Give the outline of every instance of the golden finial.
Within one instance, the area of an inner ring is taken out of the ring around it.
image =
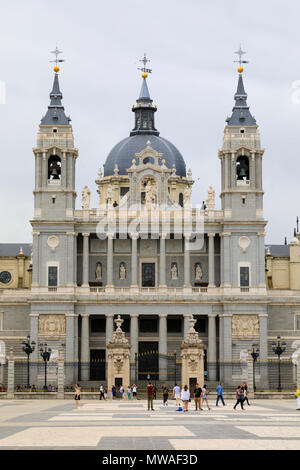
[[[58,55],[62,53],[62,51],[59,51],[57,47],[56,45],[56,49],[53,51],[50,52],[54,54],[55,54],[55,60],[49,62],[55,62],[55,66],[54,66],[53,70],[55,73],[59,72],[60,68],[59,69],[58,64],[59,62],[63,62],[66,60],[62,59],[58,59]]]
[[[144,55],[143,59],[140,60],[140,62],[143,62],[144,66],[145,67],[139,68],[137,69],[142,71],[142,75],[141,75],[143,79],[146,79],[148,77],[148,73],[151,73],[152,71],[153,70],[149,69],[146,68],[147,62],[151,62],[149,61],[151,60],[147,59],[145,52]]]

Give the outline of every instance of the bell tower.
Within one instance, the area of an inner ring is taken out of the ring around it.
[[[50,94],[50,102],[48,109],[39,126],[37,141],[37,146],[33,150],[35,157],[35,178],[34,201],[34,219],[50,220],[67,219],[72,218],[75,207],[76,192],[75,191],[75,168],[78,151],[74,147],[74,140],[72,128],[70,123],[71,119],[66,116],[62,102],[63,95],[60,90],[59,81],[59,69],[57,62],[62,60],[58,60],[57,55],[61,52],[56,49],[56,64],[54,68],[54,80],[52,90]]]
[[[248,62],[242,60],[242,56],[245,52],[240,48],[237,54],[239,55],[238,80],[237,90],[234,96],[235,102],[231,116],[227,118],[222,147],[219,151],[219,158],[221,162],[221,202],[224,215],[224,233],[222,239],[224,261],[223,266],[223,286],[228,287],[265,287],[264,272],[264,230],[266,223],[263,217],[262,159],[264,151],[261,147],[259,130],[255,119],[252,115],[249,108],[243,81],[243,64]]]

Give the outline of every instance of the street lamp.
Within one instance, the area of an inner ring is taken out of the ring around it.
[[[258,356],[259,358],[259,349],[256,344],[253,344],[252,346],[252,350],[251,354],[253,361],[253,388],[254,392],[256,391],[255,376],[255,361],[256,363]],[[256,346],[256,350],[255,348]]]
[[[28,390],[30,387],[30,365],[29,361],[30,359],[30,355],[35,349],[35,345],[36,345],[35,341],[31,341],[30,343],[30,337],[28,334],[27,339],[27,341],[24,341],[22,342],[23,348],[22,348],[25,353],[27,356],[27,384]]]
[[[51,352],[51,348],[48,348],[46,343],[43,345],[44,344],[40,344],[40,346],[42,346],[40,349],[41,357],[43,358],[45,366],[45,376],[44,391],[47,391],[47,363],[50,359]],[[43,347],[44,346],[44,349]]]
[[[278,390],[279,392],[282,390],[281,385],[281,378],[280,361],[280,357],[282,353],[286,350],[286,342],[281,341],[281,337],[279,336],[277,336],[277,342],[272,342],[272,349],[274,353],[278,356]]]
[[[177,357],[177,353],[175,349],[174,352],[174,384],[175,386],[177,381],[176,376],[176,367]]]

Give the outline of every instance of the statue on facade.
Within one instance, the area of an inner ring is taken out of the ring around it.
[[[102,280],[102,266],[101,262],[97,262],[96,266],[95,275],[96,281],[98,281]]]
[[[147,207],[150,207],[154,202],[155,204],[155,193],[154,189],[150,180],[148,180],[148,181],[145,188],[145,203]]]
[[[174,280],[178,280],[178,270],[177,265],[176,263],[172,263],[171,270],[171,279]]]
[[[106,199],[108,204],[111,204],[112,202],[112,186],[110,183],[107,188],[107,197]]]
[[[191,204],[191,200],[190,202],[191,197],[191,193],[192,191],[190,186],[187,186],[184,191],[184,206],[190,206]]]
[[[196,281],[200,281],[202,279],[203,273],[200,263],[197,263],[195,266],[195,279]]]
[[[83,190],[82,191],[82,209],[89,209],[90,205],[90,201],[91,193],[90,188],[89,190],[88,186],[84,186]]]
[[[120,266],[119,272],[119,276],[120,280],[125,280],[126,278],[126,267],[124,263],[121,263]]]
[[[209,186],[208,191],[206,203],[208,209],[213,210],[215,207],[215,192],[212,186]]]

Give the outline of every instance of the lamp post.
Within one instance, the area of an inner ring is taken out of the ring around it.
[[[176,374],[176,367],[177,357],[177,353],[175,349],[174,352],[174,387],[177,381]]]
[[[280,361],[280,357],[282,353],[286,350],[286,343],[283,341],[281,341],[281,337],[279,336],[277,336],[277,342],[272,342],[272,349],[274,353],[278,356],[278,389],[279,393],[282,389],[281,386],[281,376]]]
[[[43,358],[45,366],[45,376],[44,391],[47,391],[47,363],[50,359],[51,352],[51,348],[48,348],[46,343],[43,345],[44,344],[40,344],[40,346],[42,346],[40,349],[41,357]],[[44,346],[44,349],[43,347]]]
[[[255,376],[255,361],[256,363],[258,356],[259,358],[259,349],[256,344],[253,344],[252,346],[252,350],[251,354],[253,361],[253,388],[254,392],[256,391]]]
[[[36,345],[35,341],[30,341],[30,337],[28,334],[27,339],[27,341],[24,341],[22,342],[23,348],[22,348],[25,353],[27,356],[27,384],[28,390],[30,387],[30,364],[29,359],[30,361],[30,355],[35,349],[35,345]]]

